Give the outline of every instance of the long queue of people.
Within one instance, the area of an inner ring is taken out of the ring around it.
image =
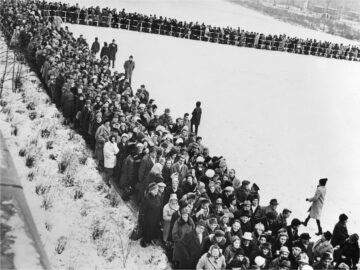
[[[304,39],[296,37],[290,37],[283,34],[278,35],[253,32],[238,28],[226,27],[219,27],[191,22],[181,21],[171,18],[153,15],[148,16],[143,14],[125,12],[125,10],[119,11],[115,9],[106,8],[100,9],[100,7],[80,8],[78,4],[72,5],[56,2],[37,1],[37,7],[42,10],[42,16],[53,17],[58,16],[67,22],[98,26],[118,28],[178,37],[237,46],[288,52],[294,53],[355,61],[360,61],[360,51],[359,47],[352,45],[341,44],[313,39]]]
[[[0,11],[2,28],[10,44],[25,53],[28,61],[41,78],[52,100],[63,113],[68,122],[83,135],[88,144],[95,149],[95,156],[99,163],[99,169],[105,170],[105,180],[109,185],[114,184],[124,190],[124,197],[131,197],[140,203],[138,235],[142,237],[141,246],[163,245],[175,268],[182,269],[337,269],[355,269],[359,261],[359,236],[355,233],[349,235],[346,225],[348,217],[342,213],[332,232],[326,231],[313,243],[309,234],[299,232],[299,228],[307,223],[293,217],[290,223],[291,209],[284,208],[278,212],[279,201],[274,197],[266,206],[260,206],[260,186],[247,180],[239,181],[234,169],[228,168],[226,158],[210,155],[209,148],[203,145],[201,136],[196,135],[201,118],[201,103],[197,102],[191,117],[188,113],[174,121],[168,108],[159,117],[156,105],[143,84],[134,94],[130,81],[125,74],[111,70],[108,56],[98,60],[84,38],[75,38],[70,31],[42,16],[37,6],[22,2],[3,4]]]

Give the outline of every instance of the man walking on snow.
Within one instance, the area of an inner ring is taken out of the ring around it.
[[[111,44],[109,46],[109,54],[110,66],[112,61],[112,68],[114,68],[114,64],[116,59],[116,55],[118,48],[116,42],[115,44],[115,39],[113,39]]]
[[[309,209],[309,215],[303,223],[304,226],[307,226],[307,224],[310,219],[310,218],[315,219],[318,227],[318,233],[315,235],[322,235],[322,230],[320,222],[320,219],[323,206],[326,193],[326,186],[325,188],[328,178],[324,178],[319,180],[319,184],[317,187],[315,195],[311,198],[307,198],[306,201],[311,202],[313,203]]]
[[[95,37],[95,40],[92,44],[91,48],[91,52],[96,55],[100,50],[100,45],[98,41],[98,37]]]
[[[133,61],[133,57],[134,56],[130,55],[129,60],[125,61],[124,66],[125,73],[126,79],[130,80],[129,81],[130,86],[131,85],[131,81],[132,73],[135,67],[135,62]]]
[[[199,101],[197,102],[196,103],[196,107],[193,111],[192,113],[191,124],[191,132],[195,132],[196,136],[198,133],[198,128],[200,124],[201,119],[202,109],[200,108],[201,104],[201,102]]]

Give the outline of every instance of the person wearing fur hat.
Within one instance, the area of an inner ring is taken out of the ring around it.
[[[215,244],[219,246],[222,250],[225,250],[227,243],[225,236],[225,232],[222,232],[224,231],[217,229],[214,234],[209,234],[209,236],[205,239],[204,240],[204,244],[202,252],[205,253],[209,251],[210,246]]]
[[[324,232],[320,239],[315,242],[312,249],[314,259],[317,261],[319,261],[322,256],[325,252],[330,252],[332,255],[334,250],[330,242],[332,235],[329,231],[325,231],[327,232]]]
[[[360,251],[359,244],[359,235],[355,233],[355,234],[350,235],[348,239],[341,245],[338,253],[336,259],[336,264],[337,266],[342,263],[344,263],[348,265],[351,269],[356,269],[357,265],[359,262]]]
[[[302,224],[306,227],[308,223],[311,218],[316,220],[316,222],[318,227],[318,231],[316,235],[322,235],[322,229],[320,221],[322,210],[324,203],[326,192],[326,184],[328,180],[327,178],[324,178],[320,179],[314,196],[310,198],[307,198],[306,201],[313,203],[309,209],[309,215]]]
[[[196,229],[195,228],[195,224],[191,217],[190,216],[190,211],[188,207],[187,207],[180,209],[180,216],[175,223],[173,228],[172,231],[172,239],[174,243],[173,256],[173,261],[175,265],[174,269],[175,268],[179,265],[182,258],[183,258],[182,249],[182,242],[181,242],[186,234],[191,232]]]
[[[331,263],[332,263],[333,259],[333,257],[332,253],[328,252],[325,252],[322,256],[320,261],[315,263],[312,265],[313,269],[325,270],[330,269],[334,269],[334,268]]]
[[[234,257],[237,251],[241,249],[241,239],[237,236],[236,235],[232,237],[231,240],[230,244],[227,246],[224,252],[224,255],[226,264],[230,264],[229,263]]]
[[[225,257],[221,254],[221,249],[218,245],[214,244],[209,249],[204,255],[202,255],[196,267],[196,270],[224,270],[226,267]]]
[[[168,203],[164,206],[163,211],[163,241],[166,242],[167,242],[168,236],[170,232],[170,224],[173,213],[179,210],[179,206],[177,196],[174,192],[172,195],[171,193]]]
[[[339,221],[336,224],[333,230],[331,242],[332,246],[335,247],[342,245],[349,236],[347,228],[348,217],[346,214],[342,213],[339,217]]]
[[[143,235],[142,246],[146,246],[150,244],[156,244],[156,242],[160,237],[160,223],[162,215],[162,208],[160,198],[158,195],[158,185],[155,183],[150,183],[148,186],[148,191],[144,198],[141,206],[139,215],[143,217],[139,219],[142,220]]]

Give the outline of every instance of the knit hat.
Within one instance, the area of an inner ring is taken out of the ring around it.
[[[196,158],[196,162],[199,163],[203,163],[205,161],[203,157],[201,156],[199,156]]]
[[[319,184],[322,185],[326,185],[326,184],[328,180],[327,178],[323,178],[319,180]]]
[[[271,250],[271,244],[267,242],[265,243],[260,245],[260,249],[266,249]]]

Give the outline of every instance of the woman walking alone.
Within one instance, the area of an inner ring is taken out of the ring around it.
[[[309,209],[309,215],[303,223],[304,226],[307,226],[308,221],[309,223],[310,218],[315,219],[318,227],[318,233],[315,235],[322,235],[322,229],[320,221],[323,206],[325,198],[326,192],[326,187],[325,187],[328,180],[327,178],[323,178],[319,180],[319,185],[318,185],[314,196],[310,198],[307,198],[306,201],[313,203]]]

